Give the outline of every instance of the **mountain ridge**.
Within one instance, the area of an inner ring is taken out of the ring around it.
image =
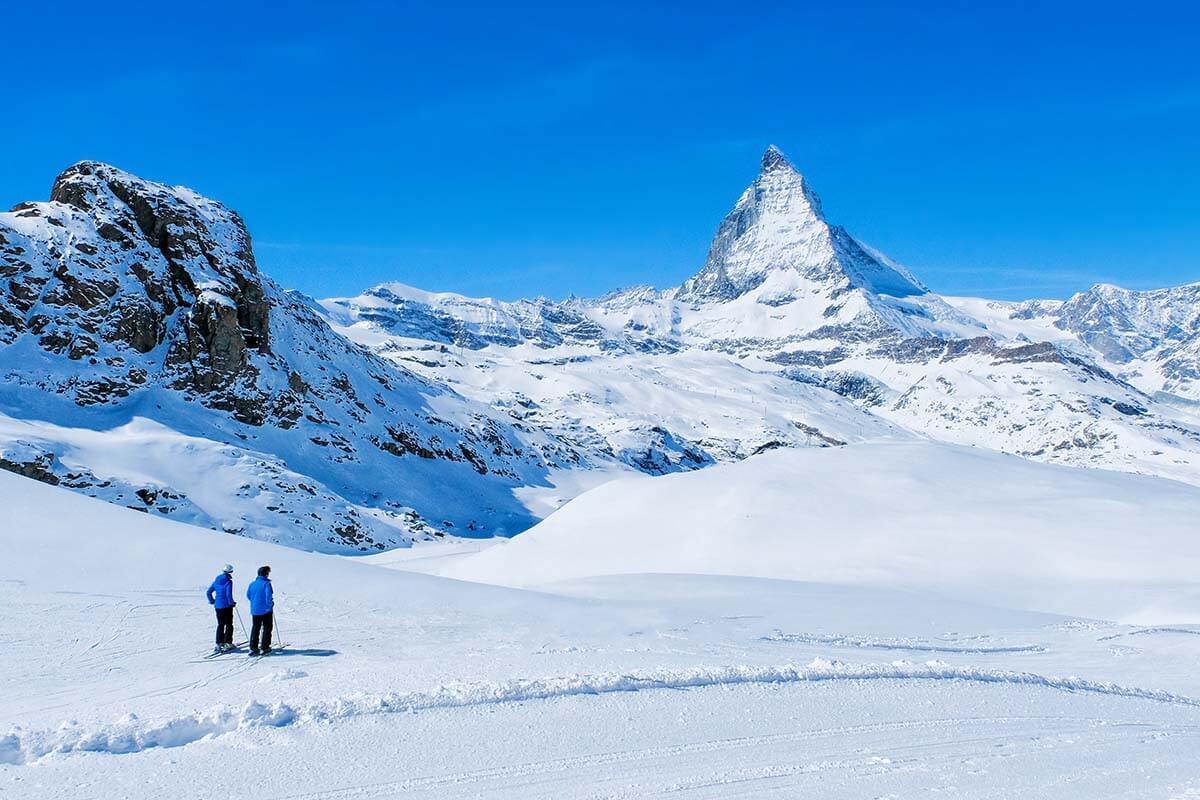
[[[337,328],[403,360],[430,337],[414,321],[427,316],[443,317],[442,330],[458,323],[471,335],[442,338],[483,371],[502,370],[511,361],[528,363],[547,360],[520,349],[563,350],[559,378],[591,384],[586,365],[607,358],[613,365],[651,357],[682,365],[686,354],[703,351],[722,355],[755,371],[828,390],[920,435],[997,448],[1029,457],[1158,474],[1195,481],[1197,422],[1174,407],[1155,406],[1156,391],[1192,391],[1186,377],[1196,364],[1182,340],[1162,363],[1114,363],[1068,315],[1069,301],[1027,301],[1021,304],[939,296],[898,265],[825,220],[815,193],[777,147],[764,152],[759,173],[718,227],[704,268],[676,288],[615,290],[598,298],[507,302],[409,293],[404,304],[389,304],[378,290],[320,302]],[[531,399],[561,410],[565,406],[620,430],[622,411],[602,412],[612,393],[595,391],[586,402],[545,391]],[[853,271],[855,253],[901,281],[893,294],[882,292]],[[426,357],[420,372],[433,376],[452,370],[464,391],[470,373]],[[711,451],[717,460],[757,451],[767,440],[746,450],[726,441]],[[774,233],[781,224],[790,230],[809,225],[806,248]],[[726,255],[741,248],[738,265],[751,267],[731,277]],[[681,367],[680,384],[690,384],[689,367]],[[788,441],[782,430],[772,428],[776,441]],[[538,333],[521,336],[522,321]],[[478,391],[475,399],[490,401],[489,391]],[[697,415],[710,425],[716,412]],[[560,314],[570,324],[555,327]],[[773,213],[785,222],[762,219]]]
[[[514,535],[583,490],[620,474],[691,471],[781,448],[929,438],[996,449],[1036,460],[1152,474],[1200,484],[1200,423],[1188,403],[1200,398],[1200,320],[1190,311],[1198,284],[1145,294],[1098,286],[1067,301],[1004,302],[938,296],[902,267],[825,220],[817,194],[777,147],[765,152],[757,176],[720,224],[703,268],[677,288],[629,287],[593,299],[495,301],[384,283],[356,297],[316,300],[283,289],[259,271],[246,223],[235,212],[186,188],[154,183],[98,162],[79,162],[58,176],[48,202],[20,204],[0,220],[0,467],[151,513],[304,548],[341,552],[385,549],[440,535]]]

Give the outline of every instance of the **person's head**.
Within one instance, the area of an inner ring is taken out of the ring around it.
[[[263,566],[259,567],[257,574],[261,577],[269,577],[271,569],[269,566]]]
[[[227,575],[231,575],[234,571],[234,567],[230,564],[226,564],[223,568],[222,572]]]

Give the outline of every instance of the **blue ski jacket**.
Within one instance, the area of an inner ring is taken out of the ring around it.
[[[269,578],[258,576],[249,586],[247,590],[247,597],[250,601],[251,615],[257,615],[270,614],[273,610],[273,588]]]
[[[225,609],[235,605],[233,598],[233,584],[232,579],[227,573],[221,573],[214,580],[207,590],[206,595],[209,603],[214,605],[218,609]]]

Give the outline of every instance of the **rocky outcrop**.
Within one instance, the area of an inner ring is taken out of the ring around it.
[[[256,491],[230,492],[232,510],[198,512],[181,483],[164,473],[142,486],[101,472],[77,480],[80,490],[105,484],[128,486],[120,495],[136,507],[139,497],[177,495],[183,500],[154,506],[218,527],[263,537],[311,540],[320,549],[362,550],[405,543],[414,531],[467,526],[479,533],[514,533],[535,521],[510,490],[538,481],[561,456],[577,462],[581,455],[538,431],[517,431],[490,410],[427,381],[335,334],[308,299],[282,290],[258,270],[246,225],[237,213],[190,190],[151,182],[99,162],[80,162],[56,179],[49,202],[23,203],[0,218],[0,374],[13,402],[35,420],[102,429],[143,415],[190,436],[268,452],[287,466],[276,467],[252,454],[225,463],[224,470],[250,469],[256,478],[228,477],[232,485],[260,486]],[[547,331],[587,323],[550,307]],[[37,462],[13,463],[23,474],[65,477],[62,470],[41,470]],[[301,484],[326,487],[318,509],[313,496],[293,487]],[[277,493],[282,500],[255,501],[256,493]]]
[[[82,161],[63,172],[54,183],[50,203],[23,203],[0,223],[0,270],[9,280],[3,303],[4,340],[12,342],[23,332],[33,333],[41,350],[95,366],[139,366],[138,372],[106,370],[102,391],[97,381],[67,382],[55,388],[85,405],[123,397],[157,376],[218,406],[229,404],[227,395],[245,377],[253,378],[255,368],[248,353],[270,354],[270,303],[254,261],[250,237],[241,218],[223,206],[187,191],[148,182],[104,164]]]

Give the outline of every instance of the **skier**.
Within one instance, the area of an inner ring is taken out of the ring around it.
[[[248,586],[247,595],[251,605],[252,623],[250,642],[250,655],[267,654],[271,652],[271,641],[273,626],[273,588],[269,578],[270,566],[263,566],[258,569],[258,577]]]
[[[233,649],[233,616],[236,603],[233,599],[232,565],[227,564],[208,588],[206,594],[209,603],[214,606],[217,620],[215,643],[217,651],[223,652]]]

